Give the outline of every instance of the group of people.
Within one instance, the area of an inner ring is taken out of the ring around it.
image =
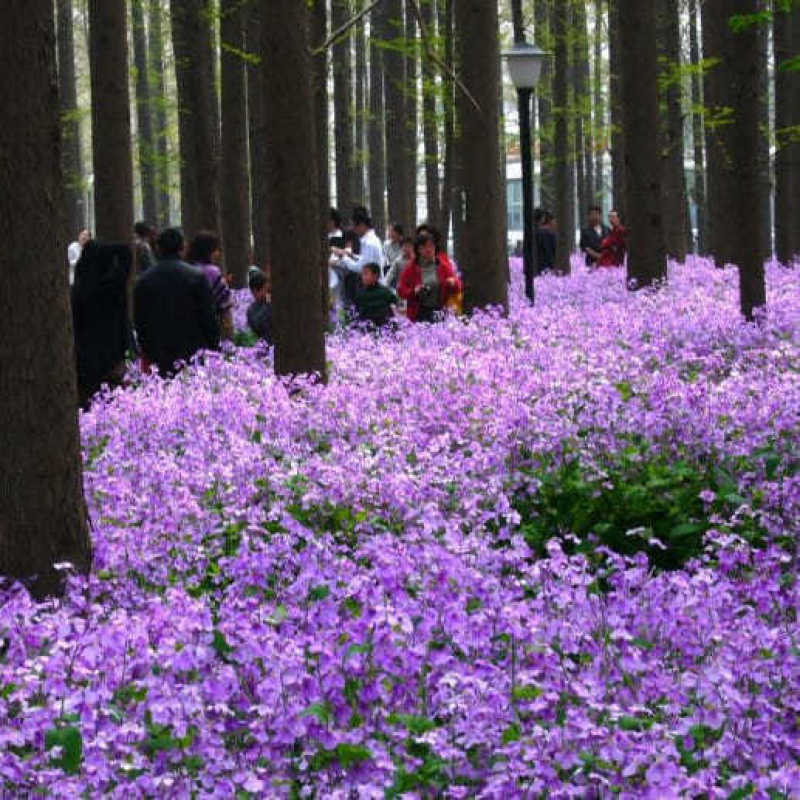
[[[440,232],[425,223],[416,229],[414,238],[406,237],[402,225],[396,222],[388,227],[385,245],[376,233],[368,210],[360,205],[352,211],[352,228],[344,230],[339,210],[331,209],[328,222],[328,236],[330,248],[329,281],[334,309],[339,314],[350,314],[359,321],[382,327],[393,320],[404,303],[406,317],[413,322],[433,322],[441,312],[449,308],[457,310],[462,290],[462,282],[442,243]]]
[[[149,372],[154,365],[164,374],[169,374],[200,350],[218,348],[221,339],[233,338],[233,298],[228,279],[218,267],[221,255],[219,238],[210,231],[199,231],[187,245],[180,230],[171,227],[159,233],[145,223],[136,223],[134,248],[126,244],[101,244],[87,237],[81,242],[71,287],[71,300],[80,404],[84,407],[103,383],[118,384],[124,375],[127,352],[138,353],[143,371]],[[255,266],[248,275],[253,300],[247,312],[248,322],[258,336],[272,343],[272,320],[268,278]],[[130,299],[133,309],[133,326],[130,317]]]
[[[624,265],[627,249],[627,230],[622,224],[618,211],[612,209],[609,213],[608,219],[609,225],[602,224],[602,209],[598,206],[594,206],[589,209],[587,226],[581,230],[579,247],[585,258],[586,265],[591,268],[600,267],[617,267]]]

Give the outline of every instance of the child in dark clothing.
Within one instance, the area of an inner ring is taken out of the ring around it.
[[[254,301],[247,309],[247,322],[252,331],[269,345],[273,345],[272,332],[272,311],[270,289],[266,276],[259,268],[255,267],[249,271],[248,284]]]
[[[371,262],[363,267],[361,276],[362,282],[362,288],[356,296],[355,304],[359,321],[371,323],[378,327],[385,326],[393,317],[393,307],[397,305],[398,299],[394,291],[379,283],[380,265]]]

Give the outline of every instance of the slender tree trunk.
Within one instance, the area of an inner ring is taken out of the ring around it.
[[[554,129],[552,111],[552,87],[553,83],[552,70],[545,68],[536,91],[537,119],[536,136],[539,145],[540,167],[540,207],[552,210],[555,204],[555,162],[553,148]],[[534,7],[536,37],[541,47],[551,47],[551,24],[553,13],[552,0],[535,0]]]
[[[166,105],[167,101],[164,72],[164,45],[162,32],[163,12],[161,0],[149,0],[149,77],[151,81],[150,95],[153,102],[156,183],[158,211],[154,221],[161,227],[168,226],[170,218],[170,195],[168,129]]]
[[[62,131],[63,135],[62,160],[65,194],[67,230],[71,238],[76,238],[79,231],[86,226],[86,206],[83,185],[83,172],[81,152],[80,126],[78,118],[77,92],[74,55],[73,12],[72,0],[58,0],[58,57],[59,105],[62,118]]]
[[[656,30],[657,18],[655,5],[637,0],[617,0],[618,45],[621,51],[620,64],[622,123],[626,132],[625,151],[625,182],[628,207],[626,214],[629,233],[628,278],[630,288],[642,288],[666,278],[666,259],[661,204],[661,157],[657,133],[659,124],[658,71],[657,53],[650,40],[642,35],[642,31]]]
[[[90,38],[90,55],[92,98],[93,162],[94,166],[96,235],[99,240],[110,242],[126,242],[132,238],[134,220],[130,112],[128,80],[128,55],[125,7],[120,4],[89,0]]]
[[[328,215],[330,205],[328,106],[328,51],[326,49],[312,57],[313,85],[313,100],[316,141],[319,208],[321,214]],[[328,33],[326,0],[313,0],[310,10],[310,39],[313,50],[321,46],[327,38]],[[322,276],[321,285],[321,301],[323,320],[327,322],[330,314],[329,273],[328,261],[330,253],[327,240],[321,239],[320,263]]]
[[[584,215],[593,198],[593,177],[594,167],[591,155],[591,118],[590,114],[591,100],[589,93],[590,75],[590,62],[588,40],[586,6],[580,2],[574,4],[574,34],[572,54],[573,58],[573,81],[575,117],[575,149],[579,215]]]
[[[386,226],[386,199],[385,195],[386,177],[386,155],[384,137],[384,87],[383,52],[380,47],[379,34],[386,29],[385,10],[381,5],[371,12],[370,23],[370,45],[369,72],[370,76],[369,105],[370,109],[368,129],[368,170],[370,209],[376,230],[383,232]]]
[[[759,128],[760,132],[757,156],[759,168],[760,202],[759,212],[762,216],[762,238],[759,245],[762,258],[767,259],[772,256],[772,197],[773,187],[771,173],[772,168],[770,146],[773,139],[772,132],[769,67],[772,55],[771,48],[770,24],[758,24],[760,58],[760,87],[759,100],[760,122]],[[772,0],[758,0],[759,12],[770,14],[772,9]]]
[[[248,9],[247,32],[247,52],[259,58],[259,63],[249,65],[246,71],[247,86],[251,222],[253,234],[253,262],[269,273],[271,263],[269,217],[269,197],[267,191],[267,147],[266,124],[264,113],[264,83],[266,71],[262,58],[261,29],[261,15],[263,11],[263,4],[254,1]]]
[[[558,232],[558,238],[555,265],[555,271],[561,274],[570,274],[570,258],[574,245],[575,220],[574,215],[574,156],[570,134],[570,121],[568,83],[569,77],[569,52],[568,39],[571,17],[568,7],[559,9],[553,16],[553,30],[555,53],[553,96],[553,113],[555,120],[554,147],[555,169],[556,213]]]
[[[245,62],[241,55],[245,48],[245,9],[239,0],[221,0],[220,8],[221,66],[221,162],[222,170],[221,193],[221,211],[223,250],[226,272],[232,273],[236,288],[246,288],[250,245],[250,210],[248,192],[248,144],[247,99],[245,77]]]
[[[709,188],[712,216],[712,249],[719,264],[735,263],[739,266],[741,310],[746,319],[752,319],[754,310],[766,304],[763,255],[759,247],[763,241],[764,216],[760,212],[763,189],[757,155],[759,149],[761,112],[759,105],[762,63],[758,25],[735,33],[727,22],[735,15],[755,14],[759,9],[757,0],[706,0],[703,11],[704,56],[720,60],[707,74],[707,98],[712,108],[730,108],[734,122],[712,130],[712,145],[708,150],[709,172]]]
[[[436,66],[423,53],[423,129],[427,208],[427,218],[434,226],[441,227],[441,213],[439,167],[439,144],[436,100],[438,91],[436,83]],[[433,48],[434,44],[430,40],[436,36],[434,0],[425,0],[421,4],[421,12],[429,39],[426,48]]]
[[[347,33],[332,47],[334,93],[335,166],[337,205],[345,216],[351,214],[356,203],[354,161],[353,77],[351,45],[351,33]],[[332,0],[331,29],[336,30],[350,19],[350,0]]]
[[[139,161],[139,168],[142,202],[142,217],[153,225],[158,218],[155,161],[156,150],[153,131],[148,63],[144,0],[132,0],[132,35],[134,50],[135,82],[137,118],[137,138]]]
[[[201,229],[220,230],[218,156],[219,155],[218,106],[215,92],[211,18],[207,0],[170,0],[173,42],[178,93],[181,170],[181,207],[184,232],[190,239]]]
[[[405,161],[407,173],[406,180],[406,187],[408,194],[407,205],[411,212],[409,223],[416,226],[417,218],[417,178],[418,144],[418,54],[419,42],[417,32],[417,20],[411,5],[407,1],[405,13],[406,80],[405,87],[406,98],[405,143],[404,147],[406,155]]]
[[[325,322],[320,302],[322,273],[319,260],[324,233],[317,192],[308,188],[318,186],[317,146],[313,97],[313,75],[308,43],[308,11],[306,5],[295,0],[262,0],[262,19],[270,23],[263,25],[262,42],[266,74],[263,82],[265,113],[270,121],[269,193],[281,198],[280,210],[281,220],[289,219],[299,235],[289,235],[272,220],[272,291],[274,315],[275,370],[278,375],[316,374],[324,380],[326,372],[324,328]]]
[[[688,216],[684,162],[684,145],[682,99],[680,17],[680,0],[661,0],[658,5],[660,54],[662,58],[661,75],[663,88],[662,99],[666,112],[661,118],[662,152],[661,193],[664,236],[667,255],[679,262],[685,261],[688,241],[687,220]]]
[[[625,179],[625,161],[626,153],[625,130],[622,123],[623,113],[621,94],[621,79],[622,59],[628,56],[621,52],[619,40],[619,0],[608,0],[609,48],[610,67],[609,80],[611,124],[611,142],[613,205],[624,213],[627,206]]]
[[[7,187],[0,195],[0,225],[7,278],[0,285],[0,417],[3,421],[3,445],[0,451],[0,575],[27,582],[35,596],[60,593],[62,581],[55,564],[68,561],[78,573],[90,571],[91,549],[82,492],[80,444],[77,411],[77,394],[66,270],[54,271],[52,266],[63,261],[66,243],[61,231],[62,199],[59,104],[56,86],[53,1],[47,0],[7,0],[2,11],[4,42],[0,52],[0,105],[12,112],[0,128],[0,172]],[[9,187],[35,187],[35,191],[13,191]],[[38,257],[31,259],[32,242]]]
[[[595,21],[593,47],[594,62],[593,83],[593,99],[595,143],[594,152],[595,157],[594,178],[594,194],[596,202],[602,206],[605,191],[604,178],[604,156],[605,148],[598,144],[605,141],[607,134],[606,115],[603,94],[603,87],[604,71],[603,66],[604,16],[605,6],[602,0],[594,0]]]
[[[389,221],[409,226],[413,225],[414,215],[409,200],[411,194],[408,186],[407,145],[406,127],[407,121],[405,58],[398,46],[403,41],[404,31],[403,0],[384,0],[386,29],[381,32],[381,38],[391,43],[383,52],[386,147],[386,158],[388,209]]]
[[[502,202],[499,178],[499,122],[497,87],[500,80],[499,67],[498,12],[496,4],[478,0],[455,0],[456,45],[459,75],[478,107],[478,109],[460,88],[456,97],[460,129],[457,142],[460,164],[471,168],[462,170],[461,179],[465,221],[463,261],[460,265],[465,279],[465,305],[468,310],[490,306],[508,307],[506,272],[507,264],[497,245],[497,233],[502,227]],[[474,165],[485,165],[480,170]]]
[[[355,31],[355,140],[354,158],[355,200],[362,205],[366,205],[367,197],[365,182],[366,150],[366,120],[367,116],[366,101],[366,93],[368,80],[367,71],[365,22],[362,18],[356,26]],[[356,0],[353,11],[358,12],[363,10],[365,0]]]
[[[702,108],[703,104],[702,78],[698,71],[694,70],[691,77],[692,100],[695,110],[692,115],[692,126],[694,161],[694,190],[693,195],[696,207],[696,220],[697,232],[696,251],[704,254],[708,245],[708,239],[706,196],[705,143]],[[698,27],[699,22],[697,0],[689,0],[690,63],[697,68],[701,61]]]
[[[455,100],[453,90],[453,82],[448,74],[442,74],[442,91],[444,152],[444,165],[440,209],[440,219],[438,225],[443,237],[443,242],[448,242],[450,235],[452,210],[454,206],[454,180],[455,158],[454,153],[455,131]],[[454,47],[453,24],[454,17],[453,0],[438,0],[437,10],[439,34],[442,44],[442,54],[443,60],[448,69],[452,69],[454,64]]]
[[[796,135],[791,135],[792,129],[800,125],[800,75],[782,68],[788,60],[800,52],[800,6],[796,6],[792,11],[775,13],[773,27],[775,58],[775,118],[777,151],[775,157],[775,231],[776,257],[783,264],[790,265],[800,250],[800,143]]]

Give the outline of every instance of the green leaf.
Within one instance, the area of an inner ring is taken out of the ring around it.
[[[82,735],[79,729],[74,726],[52,728],[45,733],[45,749],[48,751],[56,747],[62,748],[60,757],[52,759],[51,763],[55,766],[62,768],[68,774],[79,774],[83,758],[83,750]]]

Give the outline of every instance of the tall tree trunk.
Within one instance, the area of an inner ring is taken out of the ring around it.
[[[330,205],[328,106],[328,52],[327,48],[312,57],[313,87],[313,101],[316,142],[319,209],[321,214],[328,215]],[[313,0],[310,10],[310,38],[312,51],[318,48],[326,41],[328,33],[326,0]],[[321,286],[321,301],[323,320],[327,321],[330,315],[329,272],[328,260],[330,253],[327,240],[321,239],[321,253],[319,261],[322,275]]]
[[[441,229],[441,212],[439,166],[439,144],[437,110],[436,100],[438,92],[436,81],[436,66],[426,55],[428,49],[435,48],[432,40],[436,37],[435,0],[425,0],[421,4],[420,8],[428,39],[422,58],[423,70],[423,130],[427,208],[427,219],[434,225]]]
[[[800,125],[800,76],[796,73],[783,68],[789,60],[800,51],[800,5],[791,10],[775,14],[773,28],[775,55],[775,118],[777,151],[775,157],[775,239],[777,260],[789,266],[800,251],[800,140],[791,134],[792,129]]]
[[[662,102],[666,108],[666,113],[661,118],[662,153],[661,190],[663,225],[666,251],[668,256],[680,262],[685,261],[688,242],[687,220],[688,216],[684,164],[684,148],[682,96],[680,17],[680,0],[661,0],[658,5],[659,27],[658,41],[660,45],[661,67]]]
[[[452,210],[454,206],[454,180],[455,158],[454,152],[455,130],[455,102],[452,79],[445,71],[442,75],[442,90],[444,153],[444,165],[440,209],[440,219],[438,225],[445,243],[449,241],[450,235]],[[454,63],[454,47],[453,24],[454,17],[453,0],[438,0],[437,11],[439,35],[442,45],[442,59],[448,70],[452,70]]]
[[[573,79],[575,118],[575,149],[579,215],[584,215],[593,198],[594,170],[591,143],[591,98],[589,94],[590,74],[590,63],[588,39],[586,6],[581,2],[574,4],[574,33],[572,54],[573,58]]]
[[[246,71],[247,85],[251,223],[253,234],[253,262],[268,273],[271,263],[269,219],[269,199],[267,191],[267,147],[266,124],[264,113],[264,82],[266,72],[262,55],[261,30],[261,16],[263,12],[263,4],[254,1],[248,10],[247,31],[246,35],[248,53],[259,57],[259,62],[248,66]]]
[[[417,20],[411,5],[407,1],[406,6],[405,27],[406,69],[405,98],[406,110],[404,146],[406,155],[405,162],[407,174],[406,179],[406,187],[408,194],[407,204],[411,211],[409,222],[412,226],[416,225],[417,217],[418,108],[418,51]]]
[[[83,185],[83,172],[81,152],[80,127],[78,116],[77,89],[75,72],[72,0],[58,0],[58,21],[57,25],[59,97],[59,105],[62,118],[63,143],[62,148],[62,160],[65,194],[67,230],[71,238],[76,238],[79,231],[86,226],[86,206]]]
[[[559,8],[553,16],[553,31],[555,51],[553,98],[553,113],[555,120],[554,147],[555,172],[556,211],[558,235],[555,269],[559,274],[570,274],[570,258],[574,245],[575,220],[574,215],[574,155],[570,133],[570,119],[568,85],[569,75],[569,52],[568,39],[571,16],[569,7]]]
[[[90,58],[92,98],[93,163],[94,167],[96,235],[99,240],[110,242],[128,242],[132,237],[134,220],[130,112],[128,74],[127,22],[124,5],[97,0],[89,0],[90,40]]]
[[[696,208],[696,220],[697,232],[696,249],[700,254],[705,252],[709,242],[707,222],[708,216],[707,205],[703,115],[702,111],[703,103],[702,79],[698,68],[701,62],[700,46],[698,28],[699,20],[697,0],[689,0],[690,63],[696,68],[692,73],[691,81],[693,110],[692,117],[692,127],[694,162],[694,186],[693,197]]]
[[[295,0],[262,0],[262,20],[270,20],[262,29],[262,45],[267,72],[263,83],[265,114],[271,120],[268,192],[281,198],[280,210],[281,220],[289,219],[301,235],[289,235],[272,220],[272,291],[274,315],[275,370],[278,375],[316,374],[324,380],[326,371],[323,310],[320,303],[322,274],[319,261],[324,231],[317,192],[308,188],[317,186],[317,147],[313,98],[313,75],[308,43],[308,11],[306,5]],[[276,203],[271,206],[277,214]]]
[[[151,80],[151,97],[153,101],[154,130],[158,211],[154,221],[161,227],[168,226],[170,218],[170,195],[168,129],[166,105],[167,101],[164,72],[164,45],[162,32],[163,12],[161,0],[149,0],[149,76]]]
[[[658,62],[657,53],[651,42],[641,31],[656,30],[657,18],[655,4],[632,0],[617,0],[618,45],[620,49],[621,119],[625,132],[625,181],[627,201],[626,221],[629,230],[628,277],[630,289],[648,286],[666,278],[666,258],[661,206],[661,160],[658,136],[654,134],[659,127]]]
[[[379,34],[386,29],[385,10],[380,5],[371,12],[370,22],[369,67],[370,81],[369,94],[368,153],[368,173],[370,208],[373,220],[377,231],[384,232],[386,225],[386,200],[385,196],[386,176],[386,154],[384,138],[384,87],[383,52],[380,46]]]
[[[226,271],[232,273],[236,288],[246,288],[250,245],[250,210],[248,192],[248,134],[245,73],[245,62],[241,55],[245,48],[245,9],[239,0],[221,0],[220,9],[221,67],[221,163],[222,169],[221,192],[221,212],[223,251]]]
[[[215,91],[211,17],[207,0],[170,0],[173,42],[178,93],[181,170],[181,200],[182,222],[185,233],[190,238],[202,229],[219,230],[219,151],[218,106]]]
[[[553,149],[552,87],[553,83],[552,70],[545,68],[536,91],[537,121],[535,136],[538,140],[540,160],[540,207],[552,210],[555,204],[555,162]],[[534,9],[536,38],[540,46],[549,47],[551,43],[551,21],[554,14],[552,0],[535,0]]]
[[[137,118],[137,138],[139,162],[139,170],[142,200],[142,217],[151,224],[154,224],[158,216],[156,182],[155,158],[156,152],[153,131],[148,63],[144,0],[132,0],[132,35],[134,50],[135,82]]]
[[[604,178],[604,160],[605,146],[600,146],[599,142],[605,142],[607,134],[606,118],[603,94],[604,62],[603,50],[604,32],[604,17],[605,5],[602,0],[594,0],[594,8],[595,20],[593,44],[594,67],[593,76],[593,101],[595,142],[594,153],[595,158],[594,177],[595,181],[594,188],[595,201],[602,206],[605,191]]]
[[[406,131],[407,120],[405,58],[399,46],[404,38],[403,0],[384,0],[386,28],[380,32],[381,37],[391,45],[383,51],[386,148],[387,192],[389,221],[409,226],[413,225],[413,210],[409,202],[410,194],[408,183],[407,155],[405,150],[407,142]]]
[[[772,130],[769,68],[772,56],[770,24],[758,24],[760,57],[760,89],[759,100],[760,122],[759,128],[760,132],[757,158],[759,167],[760,197],[759,213],[762,217],[762,236],[759,247],[762,258],[767,259],[772,256],[772,195],[773,189],[771,171],[772,166],[770,148],[773,139]],[[758,0],[758,11],[769,15],[772,9],[772,0]]]
[[[82,491],[80,444],[77,411],[77,394],[66,269],[55,273],[52,266],[61,262],[67,244],[60,229],[62,204],[59,103],[56,87],[53,0],[7,0],[2,9],[4,40],[0,53],[0,104],[13,112],[0,127],[0,170],[6,187],[0,195],[0,226],[7,277],[0,285],[0,416],[3,421],[3,445],[0,460],[0,575],[27,582],[35,595],[57,594],[62,587],[61,574],[53,565],[67,561],[79,572],[90,571],[91,550]],[[11,187],[35,187],[37,191],[13,191]],[[35,242],[38,258],[31,258],[31,244]]]
[[[353,78],[351,46],[351,33],[349,32],[338,40],[332,49],[334,97],[335,170],[337,205],[345,216],[349,216],[356,204],[354,162]],[[331,26],[334,31],[350,19],[350,0],[332,0]]]
[[[355,27],[355,137],[354,160],[355,200],[362,205],[366,205],[367,195],[365,183],[366,149],[366,124],[367,111],[366,106],[367,72],[365,23],[363,17]],[[359,12],[363,10],[365,0],[355,0],[354,11]]]
[[[609,72],[609,87],[610,99],[612,178],[613,205],[624,213],[628,203],[626,195],[625,177],[626,173],[625,167],[626,147],[621,94],[621,81],[622,59],[627,58],[627,54],[622,53],[619,38],[619,0],[608,0],[609,52],[610,67]]]
[[[460,128],[457,142],[460,165],[471,165],[461,173],[465,223],[463,261],[460,265],[465,279],[465,307],[469,310],[491,306],[508,307],[506,272],[507,264],[497,245],[497,233],[502,227],[502,202],[499,178],[499,121],[497,89],[500,80],[499,65],[498,12],[496,4],[478,0],[455,0],[455,17],[458,70],[462,82],[478,106],[459,88],[457,95],[457,106]]]
[[[753,157],[759,150],[761,113],[759,105],[761,86],[762,57],[758,25],[735,33],[728,21],[735,15],[755,14],[759,9],[757,0],[706,0],[703,10],[704,57],[720,59],[707,75],[707,102],[714,108],[730,108],[733,116],[732,123],[712,129],[712,143],[708,151],[712,249],[719,264],[735,263],[739,266],[741,310],[746,319],[752,319],[754,309],[764,306],[766,294],[762,251],[764,217],[760,212],[763,190],[758,159]]]

